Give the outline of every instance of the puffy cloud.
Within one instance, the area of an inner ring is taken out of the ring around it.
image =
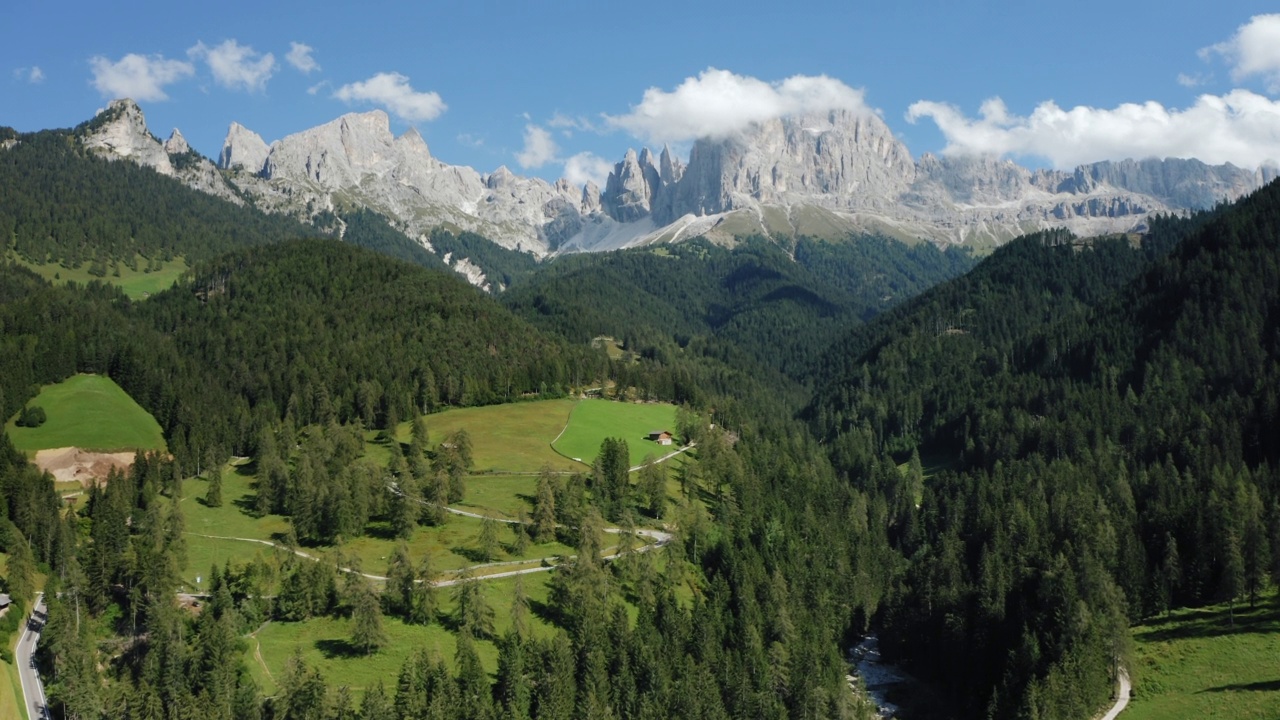
[[[128,97],[138,101],[160,101],[168,99],[164,87],[195,74],[191,63],[178,60],[167,59],[160,55],[146,56],[130,53],[115,62],[101,56],[93,56],[89,61],[93,76],[92,85],[104,96],[110,98]]]
[[[1232,77],[1237,82],[1252,76],[1261,76],[1272,93],[1280,92],[1280,14],[1255,15],[1248,23],[1238,28],[1237,32],[1227,41],[1202,49],[1199,54],[1205,59],[1214,54],[1221,55],[1233,64]]]
[[[746,129],[751,124],[791,115],[837,109],[871,112],[865,105],[863,92],[825,75],[813,76],[796,75],[779,82],[772,83],[709,67],[697,77],[688,78],[671,92],[652,87],[645,91],[642,101],[624,115],[604,117],[608,124],[650,142],[682,142],[706,137],[717,138],[725,137]]]
[[[572,156],[565,162],[564,171],[564,177],[575,185],[583,185],[589,182],[593,182],[599,187],[604,187],[613,165],[606,160],[590,152],[582,152]]]
[[[448,109],[440,95],[434,92],[417,92],[410,86],[408,77],[395,72],[379,73],[364,81],[343,85],[332,96],[347,103],[367,102],[379,105],[406,122],[431,121]]]
[[[556,159],[559,150],[550,133],[544,128],[531,124],[526,126],[524,137],[524,147],[522,151],[516,154],[516,158],[521,167],[526,169],[540,167]]]
[[[213,47],[209,47],[200,42],[188,50],[188,56],[194,60],[204,60],[208,65],[217,83],[229,89],[241,89],[251,92],[265,91],[267,82],[275,72],[276,62],[272,53],[259,54],[249,46],[241,46],[233,38]]]
[[[296,42],[291,42],[291,49],[286,56],[288,63],[296,69],[305,74],[309,74],[314,71],[321,68],[312,56],[314,48],[305,44]]]
[[[1167,108],[1157,102],[1127,103],[1112,109],[1078,106],[1065,111],[1050,100],[1040,104],[1026,117],[1012,115],[998,97],[984,102],[978,119],[966,117],[959,109],[944,103],[921,101],[910,106],[906,118],[913,123],[924,117],[933,120],[948,141],[943,153],[1028,156],[1043,158],[1059,169],[1106,159],[1165,157],[1196,158],[1211,164],[1231,163],[1248,169],[1280,161],[1280,102],[1239,88],[1221,96],[1202,94],[1193,106],[1181,110]]]

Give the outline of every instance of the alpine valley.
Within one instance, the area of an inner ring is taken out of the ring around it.
[[[383,111],[355,114],[270,142],[234,122],[216,162],[194,151],[178,131],[159,141],[134,102],[120,99],[74,129],[0,132],[0,510],[0,716],[78,720],[655,720],[669,718],[1035,720],[1110,717],[1280,717],[1275,660],[1280,645],[1280,182],[1275,171],[1156,159],[1095,163],[1060,173],[981,158],[911,156],[877,116],[835,111],[784,116],[690,148],[629,151],[600,188],[447,165],[414,130],[396,138]]]

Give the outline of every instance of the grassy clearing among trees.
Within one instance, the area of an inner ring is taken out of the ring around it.
[[[438,652],[448,666],[453,668],[457,636],[438,620],[425,626],[407,624],[397,617],[383,616],[383,626],[389,642],[376,654],[366,655],[356,652],[347,645],[351,635],[350,618],[319,617],[300,622],[272,622],[261,628],[247,643],[245,661],[266,694],[272,693],[289,657],[298,649],[309,666],[318,668],[334,688],[343,685],[360,692],[381,680],[388,691],[393,692],[398,674],[406,659],[419,648]],[[480,583],[485,598],[495,611],[494,622],[495,636],[500,637],[511,627],[510,613],[516,578],[504,578]],[[553,627],[538,615],[537,608],[546,608],[550,573],[535,573],[519,577],[533,611],[529,615],[529,630],[534,637],[545,637],[551,634]],[[491,675],[497,671],[498,649],[491,640],[477,639],[476,649],[484,669]],[[441,615],[449,623],[456,609],[451,587],[437,590]],[[268,677],[254,656],[256,644],[272,677]]]
[[[570,417],[568,426],[554,445],[555,450],[570,458],[580,458],[582,462],[589,464],[594,460],[604,439],[612,437],[627,441],[632,466],[640,464],[648,456],[659,457],[677,449],[677,445],[661,446],[647,439],[649,432],[656,430],[675,431],[676,407],[662,403],[631,403],[594,399],[579,401]]]
[[[575,470],[581,468],[552,450],[551,443],[565,426],[577,401],[570,399],[557,399],[514,403],[489,406],[453,409],[425,416],[433,448],[448,434],[465,428],[472,437],[473,472],[537,472],[548,465],[557,470]],[[366,451],[370,457],[383,464],[387,461],[387,450],[375,445],[366,445]],[[411,423],[406,421],[398,426],[397,439],[407,444],[411,434]],[[377,433],[371,433],[366,437],[370,439]]]
[[[47,419],[41,426],[33,428],[17,426],[12,417],[6,425],[6,430],[16,448],[29,454],[42,449],[76,446],[85,450],[112,451],[141,449],[148,450],[165,450],[166,446],[160,426],[152,415],[147,412],[109,377],[79,373],[58,384],[44,386],[38,396],[27,403],[29,407],[37,406],[44,409]]]
[[[136,271],[124,264],[114,262],[106,268],[106,275],[96,275],[92,272],[94,263],[87,261],[76,267],[69,268],[57,263],[36,264],[27,261],[11,253],[10,258],[54,284],[65,284],[72,281],[84,285],[94,280],[118,286],[132,299],[141,300],[169,288],[190,269],[183,258],[177,258],[160,264],[159,269],[145,271],[151,261],[140,256],[135,256]]]
[[[1132,629],[1135,642],[1134,699],[1122,715],[1126,720],[1171,720],[1208,718],[1259,719],[1280,717],[1280,608],[1280,599],[1273,595],[1261,600],[1253,610],[1245,603],[1236,603],[1234,627],[1226,605],[1174,612],[1168,619],[1156,619]]]

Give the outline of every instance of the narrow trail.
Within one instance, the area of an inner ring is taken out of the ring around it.
[[[1102,716],[1101,720],[1115,720],[1127,706],[1129,702],[1131,693],[1131,684],[1127,671],[1122,667],[1119,671],[1118,684],[1119,686],[1116,701],[1106,714]]]
[[[254,657],[269,679],[274,682],[274,678],[261,654],[261,644],[257,634],[267,626],[272,621],[268,620],[262,623],[258,628],[247,636],[254,639],[255,644]]]
[[[490,580],[553,570],[565,561],[576,559],[576,555],[556,556],[476,564],[451,571],[459,575],[495,567],[537,564],[536,566],[501,572],[437,580],[431,583],[436,587],[450,587],[462,582]],[[634,529],[635,536],[650,538],[653,542],[625,552],[615,552],[601,556],[601,560],[608,561],[616,559],[626,554],[638,554],[664,546],[673,538],[670,533],[648,529]],[[256,538],[211,535],[187,531],[186,535],[218,540],[256,543],[291,552],[296,556],[319,562],[325,559],[286,545]],[[351,568],[338,566],[339,571],[360,576],[380,582],[386,582],[388,577],[357,571]],[[445,508],[451,511],[465,516],[485,519],[485,516]],[[624,531],[619,528],[605,528],[604,533],[619,534]],[[516,521],[494,519],[511,524],[520,524]],[[191,597],[198,597],[202,594],[186,594]]]

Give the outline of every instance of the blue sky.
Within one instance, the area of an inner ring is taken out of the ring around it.
[[[25,131],[76,125],[121,93],[136,96],[157,136],[178,127],[198,151],[215,158],[230,122],[237,121],[271,141],[353,111],[386,108],[396,133],[417,126],[437,158],[488,172],[503,164],[519,173],[581,180],[598,174],[631,147],[668,141],[686,151],[694,134],[726,134],[741,120],[831,104],[877,112],[916,156],[924,152],[992,153],[1034,164],[1065,167],[1106,158],[1177,155],[1248,165],[1280,160],[1280,17],[1273,3],[1253,2],[945,2],[754,4],[749,3],[419,2],[344,4],[257,1],[200,4],[136,2],[13,3],[0,31],[0,123]]]

